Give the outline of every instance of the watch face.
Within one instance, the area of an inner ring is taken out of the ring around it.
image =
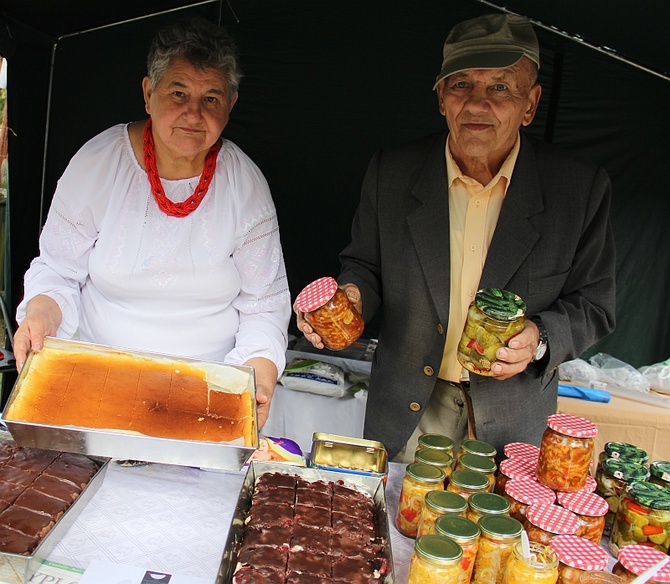
[[[546,352],[547,347],[546,343],[542,342],[541,341],[538,345],[534,358],[534,361],[538,361],[538,360],[542,359]]]

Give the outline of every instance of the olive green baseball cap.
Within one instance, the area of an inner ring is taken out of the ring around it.
[[[540,55],[538,39],[529,20],[518,15],[500,14],[487,14],[460,23],[454,26],[444,43],[442,68],[435,81],[434,89],[441,80],[456,72],[471,69],[489,69],[509,67],[525,56],[535,63],[540,68]]]

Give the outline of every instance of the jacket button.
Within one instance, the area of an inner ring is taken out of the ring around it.
[[[440,324],[438,324],[438,333],[441,335],[445,334],[444,333],[444,329],[442,325]]]
[[[409,406],[410,410],[414,412],[417,412],[421,410],[421,406],[419,403],[415,402],[411,402]]]
[[[423,370],[425,375],[429,376],[429,377],[434,375],[434,370],[433,368],[429,366],[425,366]]]

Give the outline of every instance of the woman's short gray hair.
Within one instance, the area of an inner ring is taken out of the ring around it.
[[[222,72],[226,79],[231,97],[237,92],[242,75],[238,61],[238,49],[233,39],[225,29],[203,18],[189,18],[172,23],[158,32],[151,43],[147,60],[147,69],[152,88],[155,88],[167,70],[173,59],[184,59],[192,65],[202,69],[213,68]]]

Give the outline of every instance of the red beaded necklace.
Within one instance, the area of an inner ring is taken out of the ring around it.
[[[203,170],[198,184],[193,194],[182,202],[176,203],[168,199],[165,193],[157,170],[153,137],[151,129],[152,124],[151,119],[148,119],[144,128],[143,145],[144,161],[152,192],[159,207],[166,214],[175,217],[185,217],[197,209],[207,192],[216,168],[216,160],[219,149],[218,141],[212,146],[206,156]]]

